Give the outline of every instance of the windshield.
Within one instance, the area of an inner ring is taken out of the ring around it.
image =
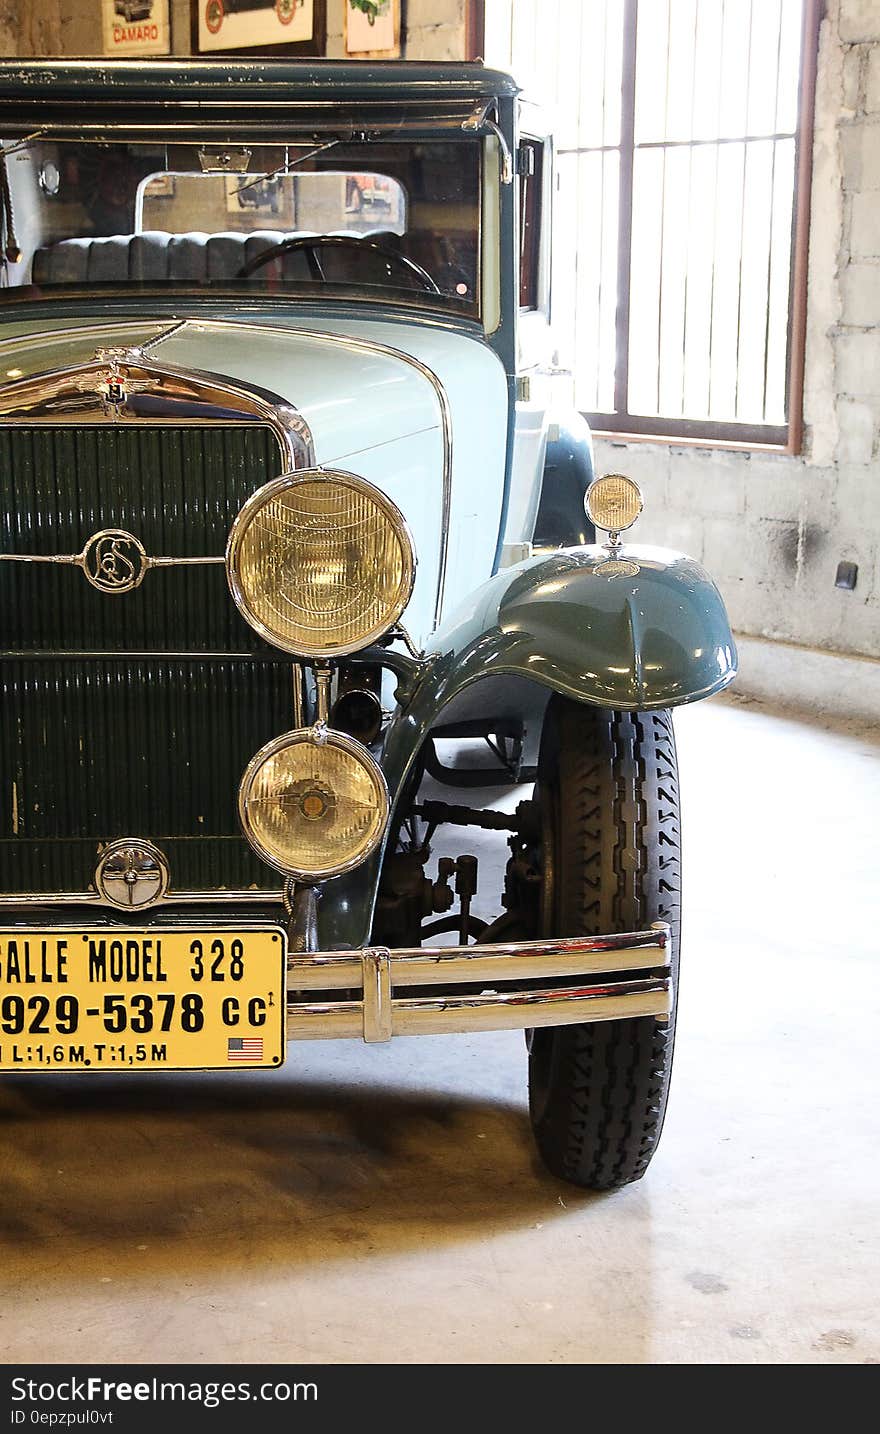
[[[61,291],[156,287],[174,291],[199,289],[322,295],[415,303],[478,317],[480,309],[480,146],[469,137],[351,143],[317,136],[282,144],[238,146],[204,142],[181,145],[27,140],[3,142],[1,174],[5,298],[51,296]]]

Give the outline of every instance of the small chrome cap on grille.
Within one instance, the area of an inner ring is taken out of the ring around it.
[[[98,894],[111,905],[128,910],[144,909],[163,899],[168,890],[170,873],[168,863],[163,853],[152,843],[146,840],[124,838],[110,843],[102,852],[95,871],[95,884]]]

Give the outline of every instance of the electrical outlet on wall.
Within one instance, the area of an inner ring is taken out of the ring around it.
[[[841,561],[838,565],[835,578],[835,587],[850,591],[855,590],[858,574],[858,564],[848,561]]]

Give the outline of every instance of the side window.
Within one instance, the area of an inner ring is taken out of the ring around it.
[[[518,158],[519,184],[520,263],[519,305],[521,310],[534,311],[539,307],[539,291],[544,148],[541,142],[527,138],[520,141]]]

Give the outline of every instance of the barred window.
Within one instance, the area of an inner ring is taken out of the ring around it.
[[[490,63],[508,64],[528,93],[554,106],[557,183],[553,221],[553,323],[561,357],[574,371],[577,401],[597,431],[797,446],[800,439],[810,146],[819,4],[814,0],[519,0],[513,5],[487,2],[485,52]]]

